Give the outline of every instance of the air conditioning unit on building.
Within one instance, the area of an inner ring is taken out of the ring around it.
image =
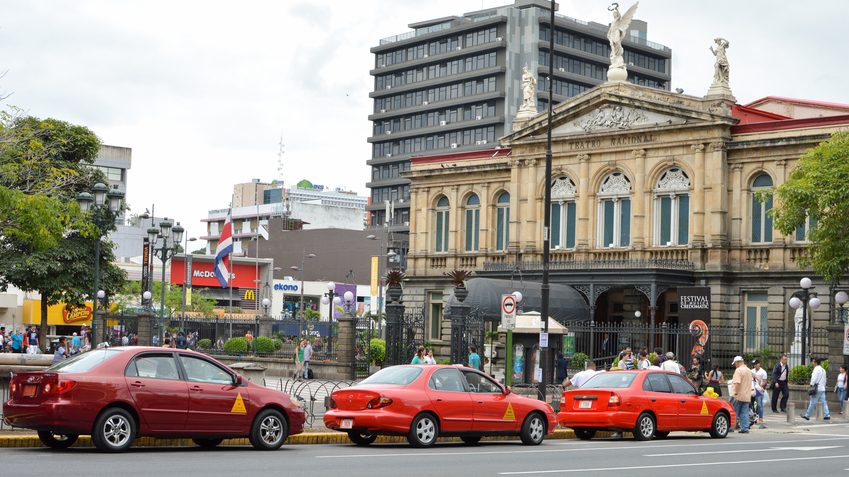
[[[480,141],[482,145],[485,144],[487,144],[487,140],[482,140]]]
[[[424,58],[428,58],[429,56],[428,54],[424,54],[423,57]]]
[[[386,90],[387,88],[387,90],[392,88],[392,85],[387,84],[385,88]]]
[[[451,143],[450,146],[452,149],[456,149],[458,146],[458,144],[456,143]]]
[[[481,120],[482,118],[482,116],[478,115],[476,116],[476,120]]]
[[[380,113],[384,113],[387,111],[384,109],[380,109],[379,111]]]
[[[458,50],[462,50],[462,47],[461,46],[457,46],[456,49],[456,50],[460,51]]]
[[[392,155],[391,153],[390,153],[388,153],[384,156],[388,158],[393,156]]]
[[[384,133],[387,135],[391,134],[393,132],[390,130],[388,130]]]
[[[448,123],[444,120],[441,120],[440,122],[440,126],[444,126]]]
[[[381,68],[385,67],[386,65],[384,63],[380,63],[379,66]]]
[[[503,41],[503,38],[499,36],[500,37],[496,37],[496,41]]]
[[[561,67],[559,67],[558,70],[560,72],[565,72],[565,68]]]

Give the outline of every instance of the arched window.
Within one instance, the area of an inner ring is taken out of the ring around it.
[[[764,173],[759,175],[753,180],[751,189],[752,193],[752,243],[768,243],[772,242],[772,218],[769,213],[773,205],[773,198],[772,194],[773,182],[770,176]]]
[[[479,251],[480,209],[480,199],[476,194],[472,194],[467,198],[465,206],[465,251],[470,252]]]
[[[507,250],[509,245],[510,197],[509,193],[503,192],[497,197],[496,204],[496,250],[500,251]]]
[[[655,187],[655,210],[654,233],[656,245],[662,246],[687,245],[689,237],[689,194],[690,180],[684,171],[679,168],[670,168],[662,174]]]
[[[551,209],[551,246],[553,249],[564,248],[575,248],[576,206],[575,200],[576,188],[574,183],[570,178],[563,176],[556,179],[552,185],[551,196],[552,200]]]
[[[622,172],[615,172],[608,175],[603,181],[598,194],[599,203],[598,212],[598,243],[605,247],[627,247],[630,243],[630,198],[631,186],[630,182]]]
[[[435,236],[436,234],[435,249],[436,252],[444,252],[448,251],[448,239],[449,217],[449,202],[447,197],[443,196],[438,199],[435,214]]]

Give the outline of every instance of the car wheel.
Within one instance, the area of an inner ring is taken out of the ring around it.
[[[658,439],[664,439],[669,436],[669,431],[656,431],[655,433],[655,437]]]
[[[39,438],[44,445],[53,449],[65,449],[71,447],[78,439],[78,434],[57,434],[50,431],[38,431]]]
[[[435,444],[439,431],[439,425],[437,419],[431,414],[424,413],[417,416],[412,423],[408,436],[409,443],[414,447],[429,447]]]
[[[135,436],[135,422],[130,413],[121,408],[114,407],[104,410],[95,423],[94,429],[92,435],[92,440],[94,444],[99,450],[109,452],[121,452],[130,447]]]
[[[718,412],[715,416],[713,420],[710,432],[711,437],[716,438],[724,438],[727,436],[730,427],[728,415],[723,412]]]
[[[193,442],[199,446],[203,448],[209,449],[214,448],[223,442],[223,438],[192,438]]]
[[[462,436],[461,439],[466,445],[475,445],[479,443],[481,439],[481,436]]]
[[[574,428],[574,432],[577,438],[581,440],[589,440],[594,437],[596,433],[596,429],[586,428]]]
[[[265,409],[256,416],[253,422],[249,439],[254,448],[262,450],[275,450],[282,446],[288,434],[288,426],[287,422],[281,413],[274,409]]]
[[[643,441],[651,440],[654,436],[656,431],[656,426],[654,417],[648,413],[642,413],[637,419],[634,432],[634,436],[636,440]]]
[[[375,441],[378,436],[374,433],[353,431],[349,431],[348,434],[349,439],[355,444],[361,446],[365,446],[369,445]]]
[[[545,434],[545,422],[542,416],[538,413],[535,412],[527,416],[522,426],[520,437],[524,445],[539,445],[544,440]]]

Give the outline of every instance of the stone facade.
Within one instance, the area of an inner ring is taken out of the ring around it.
[[[569,283],[585,295],[595,321],[633,320],[633,312],[640,309],[644,321],[676,322],[677,285],[710,286],[712,297],[712,322],[718,325],[794,329],[794,312],[786,305],[803,275],[810,275],[824,306],[813,313],[814,329],[825,329],[833,312],[833,291],[808,270],[799,270],[798,260],[805,252],[804,231],[787,237],[774,229],[767,211],[772,206],[771,191],[786,180],[801,154],[849,125],[849,105],[840,116],[792,118],[735,104],[732,97],[696,97],[622,83],[606,83],[555,107],[553,117],[552,282]],[[450,323],[438,316],[429,296],[449,297],[451,288],[443,273],[452,269],[475,270],[479,276],[539,280],[542,259],[546,137],[546,114],[515,125],[513,134],[502,138],[500,147],[484,151],[414,158],[410,172],[412,207],[405,304],[424,307],[430,330],[435,316],[444,331]],[[446,332],[429,334],[433,344],[444,343]],[[747,308],[755,309],[754,320],[746,320]]]

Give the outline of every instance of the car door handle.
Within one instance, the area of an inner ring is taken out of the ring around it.
[[[145,385],[139,381],[135,381],[135,382],[130,383],[131,386],[140,388],[145,387]]]
[[[651,401],[652,402],[657,402],[657,399],[656,398],[652,398]]]
[[[682,403],[686,403],[686,400],[681,400],[678,402]]]
[[[443,402],[443,399],[441,398],[437,398],[436,401],[439,402]]]
[[[198,386],[194,386],[189,389],[193,391],[197,391],[199,392],[204,390],[200,387]]]

